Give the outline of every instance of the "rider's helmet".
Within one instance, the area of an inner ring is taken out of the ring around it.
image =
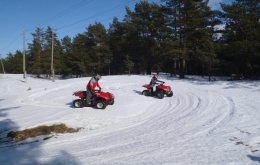
[[[158,75],[156,74],[154,74],[153,79],[157,80],[158,79]]]
[[[99,74],[95,74],[94,77],[97,81],[101,79],[101,76]]]

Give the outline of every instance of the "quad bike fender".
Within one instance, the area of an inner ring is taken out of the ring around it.
[[[93,93],[93,97],[95,97],[99,99],[103,99],[107,101],[111,101],[109,100],[114,99],[114,95],[108,92],[99,92],[97,93]]]
[[[152,88],[149,84],[145,84],[141,87],[144,87],[148,89]]]
[[[166,93],[167,95],[173,92],[171,91],[165,91],[165,95]]]
[[[73,95],[77,96],[81,98],[85,98],[86,96],[86,91],[77,91],[72,94]]]
[[[93,104],[94,104],[99,101],[103,101],[107,103],[107,101],[105,99],[101,98],[93,98]]]
[[[107,101],[108,105],[113,105],[114,103],[114,98],[109,101]]]

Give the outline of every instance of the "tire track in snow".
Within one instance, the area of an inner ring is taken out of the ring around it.
[[[142,114],[126,119],[122,122],[116,123],[107,127],[106,129],[98,130],[91,132],[88,137],[80,138],[75,137],[72,141],[65,143],[66,145],[79,153],[79,158],[82,154],[82,161],[93,164],[100,164],[101,162],[95,159],[101,156],[107,161],[120,160],[124,162],[138,158],[138,160],[146,159],[148,158],[142,157],[142,152],[151,152],[150,158],[155,158],[149,160],[159,160],[160,156],[172,154],[173,150],[168,150],[167,146],[176,144],[180,145],[197,139],[203,137],[209,136],[222,127],[231,119],[235,112],[234,109],[234,103],[232,99],[217,92],[200,89],[175,89],[173,97],[154,101],[151,105],[148,106]],[[50,146],[54,144],[60,146],[64,145],[64,140],[59,142],[54,142],[49,144]],[[200,95],[197,94],[196,90],[200,90]],[[88,158],[84,158],[84,155],[89,155]],[[87,148],[87,150],[82,150],[82,148]],[[160,153],[161,149],[165,152]]]
[[[57,103],[57,100],[60,100],[61,98],[65,98],[67,97],[62,90],[68,88],[72,86],[69,84],[66,85],[58,86],[53,88],[49,88],[44,90],[42,89],[35,89],[33,94],[30,95],[24,98],[17,99],[16,102],[19,102],[23,104],[24,105],[31,105],[39,107],[58,107],[63,108],[68,106],[61,103]],[[52,97],[48,97],[48,94],[52,95],[50,96]],[[54,91],[57,94],[53,94]]]
[[[109,161],[116,161],[124,163],[128,161],[138,164],[132,160],[149,160],[154,164],[160,164],[160,157],[168,157],[176,152],[166,146],[174,145],[178,147],[188,142],[211,135],[226,124],[231,119],[234,114],[234,103],[232,99],[215,91],[210,91],[199,88],[175,88],[173,97],[166,97],[161,100],[148,97],[145,99],[155,99],[145,109],[141,114],[127,118],[122,121],[116,122],[100,129],[89,131],[88,136],[80,136],[87,133],[84,131],[69,135],[59,135],[58,140],[49,140],[43,147],[48,149],[40,151],[42,155],[47,155],[40,160],[47,161],[61,153],[54,148],[66,149],[68,148],[78,154],[76,157],[86,164],[109,164]],[[65,106],[55,105],[62,97],[55,99],[52,97],[47,97],[49,93],[56,92],[58,96],[63,93],[63,89],[70,87],[70,85],[65,85],[30,95],[24,99],[18,100],[26,105],[30,105],[48,107],[63,107]],[[106,87],[118,91],[124,91],[127,97],[131,91],[127,85],[121,84],[119,88],[111,87]],[[47,98],[43,102],[39,100],[43,97]],[[31,152],[39,150],[36,146]],[[63,140],[63,136],[71,136]],[[135,97],[145,97],[140,94]],[[149,159],[145,153],[149,153]],[[197,94],[199,89],[200,96]],[[135,95],[133,93],[129,95]],[[47,152],[51,150],[53,152]],[[173,149],[178,150],[178,148]]]
[[[202,136],[208,136],[213,133],[219,128],[226,124],[232,117],[234,113],[234,104],[231,98],[224,96],[218,92],[212,91],[202,91],[200,88],[200,96],[196,95],[196,90],[189,89],[189,92],[186,94],[192,96],[185,100],[188,101],[188,105],[192,105],[192,102],[197,99],[197,106],[191,107],[185,111],[185,108],[178,109],[187,113],[185,115],[179,114],[177,119],[178,125],[178,129],[182,129],[187,131],[182,131],[180,135],[183,139],[192,140],[188,138],[191,137],[195,139]],[[186,96],[181,94],[181,96],[187,97]]]
[[[1,96],[5,95],[11,91],[12,91],[11,88],[11,86],[16,82],[11,82],[13,83],[7,83],[3,84],[0,88],[0,96]]]

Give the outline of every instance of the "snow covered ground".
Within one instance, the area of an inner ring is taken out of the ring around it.
[[[140,95],[143,89],[142,85],[149,83],[151,75],[133,75],[103,76],[100,82],[103,91],[107,91],[115,94],[115,104],[107,106],[106,110],[100,110],[89,107],[79,108],[73,108],[72,101],[77,98],[71,93],[84,89],[90,77],[50,81],[51,80],[29,78],[25,83],[22,75],[0,74],[0,165],[16,164],[39,164],[108,165],[201,165],[209,164],[218,165],[251,165],[260,164],[260,81],[223,81],[219,80],[211,82],[199,77],[192,77],[183,80],[165,75],[160,75],[159,79],[164,81],[173,88],[173,97],[167,97],[160,99]],[[50,125],[63,123],[72,128],[84,127],[78,133],[57,134],[52,138],[44,141],[42,137],[32,138],[18,143],[10,142],[4,142],[7,132],[21,130],[43,125]],[[40,142],[33,142],[36,138]]]

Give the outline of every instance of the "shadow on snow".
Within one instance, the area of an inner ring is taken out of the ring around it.
[[[21,145],[21,143],[18,143],[12,142],[10,138],[7,138],[7,134],[14,129],[18,130],[19,128],[17,124],[9,118],[8,117],[8,112],[14,110],[14,109],[18,109],[21,107],[17,107],[1,108],[0,106],[0,118],[2,118],[0,121],[0,164],[29,164],[27,165],[41,164],[45,165],[52,164],[58,165],[69,164],[76,164],[74,165],[80,164],[76,159],[76,158],[66,151],[61,150],[57,155],[55,153],[55,157],[48,157],[48,160],[43,160],[39,159],[42,155],[41,146],[44,142],[44,141],[29,143]],[[1,102],[4,99],[0,99]],[[47,159],[47,157],[43,158]],[[56,139],[51,139],[54,140]]]
[[[249,155],[246,156],[251,159],[253,161],[260,162],[260,157]]]

